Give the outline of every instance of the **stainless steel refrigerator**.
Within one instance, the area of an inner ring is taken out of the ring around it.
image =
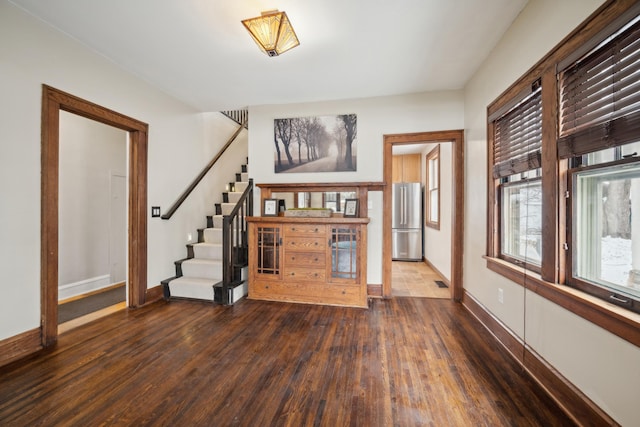
[[[418,261],[422,260],[422,250],[423,246],[422,237],[422,188],[421,183],[394,183],[392,189],[392,260]]]

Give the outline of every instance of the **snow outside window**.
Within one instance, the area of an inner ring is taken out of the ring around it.
[[[527,265],[540,266],[541,262],[541,254],[542,232],[541,228],[542,188],[540,179],[533,179],[501,185],[501,255]]]
[[[575,173],[573,181],[574,193],[573,243],[573,276],[595,285],[636,298],[640,297],[640,164],[618,165]]]

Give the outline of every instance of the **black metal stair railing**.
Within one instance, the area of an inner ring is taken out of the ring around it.
[[[241,196],[233,210],[227,215],[223,215],[223,225],[222,229],[223,241],[223,279],[219,286],[214,287],[214,301],[226,305],[233,303],[233,289],[242,282],[241,273],[243,267],[247,265],[248,261],[248,230],[246,216],[253,216],[253,180],[249,179],[248,185]]]

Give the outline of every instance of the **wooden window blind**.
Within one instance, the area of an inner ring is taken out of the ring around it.
[[[493,148],[494,160],[493,175],[495,179],[538,168],[541,166],[542,105],[541,98],[541,88],[539,82],[535,82],[529,93],[507,112],[495,120],[494,125],[495,132]]]
[[[558,150],[560,158],[568,158],[640,140],[640,17],[636,17],[631,23],[611,36],[607,40],[559,73],[560,99],[560,137],[558,141]]]

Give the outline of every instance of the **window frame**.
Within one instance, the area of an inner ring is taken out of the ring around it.
[[[527,184],[536,181],[542,182],[541,176],[534,178],[529,178],[516,181],[503,183],[499,184],[497,197],[498,211],[498,221],[499,227],[498,250],[497,254],[499,258],[528,270],[533,271],[537,273],[541,273],[541,266],[528,262],[507,254],[503,252],[502,233],[502,226],[504,218],[502,209],[500,207],[503,203],[503,189],[506,187],[511,187],[520,185],[524,183]]]
[[[425,226],[438,230],[440,229],[440,220],[441,212],[440,207],[441,203],[440,180],[441,173],[440,156],[440,143],[426,155],[426,187],[425,191],[426,193],[425,198],[426,203],[425,212],[426,212],[425,219]],[[436,206],[437,212],[437,218],[435,221],[431,215],[432,210],[431,193],[433,191],[437,192]],[[435,187],[431,189],[431,161],[436,162],[436,166]]]
[[[633,164],[640,166],[640,158],[634,157],[625,159],[608,162],[587,166],[578,166],[567,171],[567,179],[569,196],[567,199],[567,231],[568,253],[566,261],[566,284],[579,290],[611,303],[625,308],[636,313],[640,313],[640,298],[626,295],[620,295],[625,292],[617,292],[610,288],[605,286],[590,282],[574,275],[574,259],[575,255],[574,238],[574,225],[575,213],[573,212],[575,204],[575,197],[573,185],[575,175],[580,173],[597,170],[602,170],[618,166]]]
[[[558,156],[558,104],[559,94],[557,77],[559,65],[585,46],[594,43],[594,39],[603,40],[640,12],[640,6],[637,2],[608,0],[547,54],[492,102],[487,108],[487,237],[485,261],[488,269],[503,276],[548,300],[624,339],[640,347],[640,316],[629,310],[623,310],[618,307],[575,288],[567,286],[566,280],[570,273],[567,269],[567,206],[565,196],[569,190],[569,160]],[[506,108],[518,95],[539,78],[542,86],[542,143],[541,166],[543,197],[542,224],[543,233],[541,270],[537,273],[499,258],[499,243],[496,225],[499,225],[498,198],[498,182],[493,176],[493,147],[494,123],[488,119]]]

